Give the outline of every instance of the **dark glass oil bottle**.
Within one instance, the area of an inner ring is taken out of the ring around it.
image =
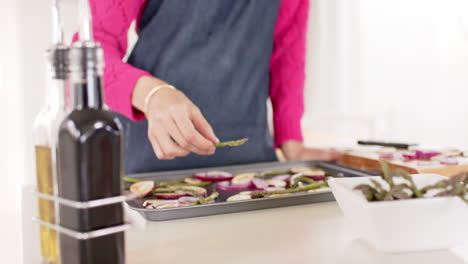
[[[74,108],[60,126],[58,143],[59,171],[58,188],[60,197],[76,201],[88,201],[121,195],[122,190],[121,179],[122,167],[122,135],[119,123],[110,112],[105,109],[103,101],[101,82],[103,63],[102,51],[98,43],[90,41],[81,41],[73,45],[70,52],[70,58],[71,79],[74,98]],[[62,263],[71,264],[111,264],[124,263],[124,234],[121,232],[101,237],[85,240],[79,240],[63,234],[60,235],[60,249]],[[60,225],[66,228],[81,232],[87,232],[123,224],[123,209],[121,203],[88,209],[78,209],[60,205]]]

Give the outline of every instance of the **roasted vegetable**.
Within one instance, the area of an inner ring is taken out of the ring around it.
[[[210,196],[201,198],[197,201],[191,204],[192,205],[198,205],[207,204],[211,202],[216,200],[219,196],[219,193],[215,192],[213,192]]]
[[[151,193],[152,190],[154,189],[155,185],[153,181],[139,181],[141,182],[137,182],[131,185],[129,189],[130,191],[131,192],[136,195],[140,198],[142,198],[146,196]]]
[[[185,178],[187,179],[176,181],[168,181],[154,182],[155,186],[161,186],[159,187],[167,186],[178,185],[189,186],[193,186],[204,187],[208,186],[213,183],[212,182],[206,181],[201,181],[197,179],[193,178]],[[136,183],[144,181],[142,180],[128,177],[124,177],[122,181],[129,183]]]
[[[194,177],[199,180],[209,182],[213,182],[230,181],[235,176],[231,173],[222,171],[209,171],[207,172],[203,172],[194,174]]]
[[[161,188],[157,188],[153,190],[153,195],[161,199],[168,199],[170,200],[175,199],[179,199],[180,197],[187,196],[192,196],[199,197],[206,196],[207,192],[207,190],[201,187],[191,186],[167,186],[169,187]]]
[[[312,184],[306,185],[300,187],[277,191],[269,191],[271,192],[265,191],[255,192],[251,195],[253,199],[262,198],[269,195],[284,194],[303,192],[324,187],[328,186],[327,185],[324,181],[318,181]]]

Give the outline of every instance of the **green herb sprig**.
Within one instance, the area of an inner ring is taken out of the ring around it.
[[[362,193],[368,201],[380,201],[399,200],[419,198],[424,198],[427,193],[432,190],[439,190],[433,197],[439,197],[456,196],[468,203],[468,173],[456,175],[448,179],[442,180],[434,184],[426,186],[422,188],[418,188],[414,182],[413,178],[405,171],[401,170],[391,170],[386,162],[381,160],[380,163],[383,174],[381,176],[382,178],[389,186],[388,190],[383,187],[379,182],[374,179],[371,179],[371,184],[361,184],[353,188],[362,192]],[[399,177],[404,179],[407,183],[395,184],[394,178]]]

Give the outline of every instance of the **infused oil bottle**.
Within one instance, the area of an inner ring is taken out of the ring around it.
[[[68,79],[69,74],[68,69],[69,48],[61,43],[61,33],[58,13],[57,2],[55,2],[54,8],[55,28],[54,45],[48,50],[49,70],[52,77],[48,85],[48,89],[45,107],[39,113],[36,117],[34,124],[33,135],[36,163],[36,177],[37,191],[43,194],[52,195],[57,195],[57,177],[56,148],[58,132],[58,127],[63,120],[67,113],[68,109],[65,96],[67,94],[69,86]],[[50,264],[59,263],[59,254],[58,237],[55,230],[40,225],[40,246],[42,258],[41,263],[46,263]],[[58,206],[52,201],[40,198],[38,197],[39,219],[50,224],[57,224],[57,220],[58,216],[56,212]]]
[[[72,110],[60,126],[58,146],[59,160],[59,197],[75,201],[90,201],[122,195],[121,179],[122,167],[122,137],[120,125],[111,112],[106,109],[103,101],[101,81],[103,66],[103,56],[101,47],[93,41],[89,32],[80,32],[81,41],[72,45],[70,55],[71,80],[74,97],[74,105]],[[124,234],[121,232],[85,240],[81,240],[64,234],[60,234],[60,246],[62,263],[73,264],[99,264],[110,263],[115,264],[124,263]],[[88,232],[123,224],[123,209],[121,203],[82,209],[69,207],[64,205],[60,205],[60,226],[79,232]]]

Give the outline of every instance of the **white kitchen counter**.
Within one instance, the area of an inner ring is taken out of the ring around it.
[[[324,203],[264,210],[248,212],[161,222],[148,222],[132,211],[131,215],[139,226],[128,231],[126,235],[127,259],[129,264],[168,263],[236,264],[281,263],[293,264],[298,263],[312,263],[316,264],[329,263],[357,263],[361,264],[370,263],[374,264],[397,263],[451,264],[468,263],[468,245],[464,245],[452,250],[431,251],[427,252],[400,254],[387,254],[376,250],[361,240],[354,239],[338,206],[335,202]]]

